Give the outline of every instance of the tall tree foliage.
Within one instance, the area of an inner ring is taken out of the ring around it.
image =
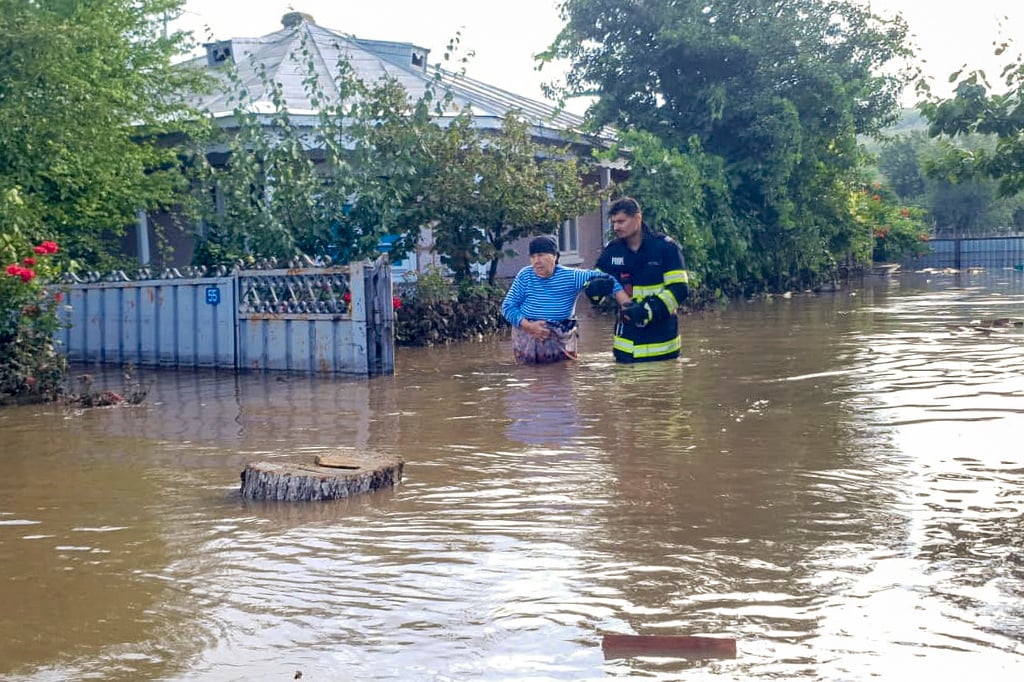
[[[433,225],[437,251],[458,279],[469,277],[474,264],[488,264],[488,282],[494,284],[500,260],[510,254],[506,247],[516,240],[531,235],[556,232],[565,220],[598,207],[599,187],[582,183],[583,169],[569,150],[542,146],[532,139],[530,126],[514,112],[506,116],[499,131],[492,133],[473,128],[471,115],[467,110],[455,124],[449,126],[438,151],[437,173],[430,180],[424,208]]]
[[[16,228],[23,244],[44,238],[60,240],[63,255],[101,262],[116,258],[116,240],[138,209],[155,209],[172,205],[185,182],[180,163],[182,150],[169,142],[169,135],[198,120],[181,94],[202,87],[198,74],[172,66],[172,59],[187,50],[189,37],[181,33],[166,34],[164,21],[179,14],[182,0],[0,0],[0,228],[10,240]]]
[[[728,239],[750,239],[731,251],[746,262],[725,271],[748,271],[758,285],[789,286],[817,276],[831,267],[855,227],[846,197],[858,181],[855,171],[862,160],[855,136],[873,133],[896,118],[898,94],[911,74],[884,70],[886,66],[911,54],[905,45],[906,25],[899,19],[884,22],[857,3],[840,0],[686,0],[669,3],[658,0],[567,0],[561,4],[566,25],[544,57],[570,59],[571,67],[563,95],[596,97],[588,113],[592,124],[647,130],[669,147],[685,152],[695,144],[708,156],[719,159],[727,182],[728,201],[715,209],[731,213],[723,222],[739,226]],[[707,272],[712,281],[720,274]]]
[[[1024,223],[1024,195],[999,196],[997,180],[971,170],[967,172],[957,163],[950,165],[950,149],[956,149],[955,155],[965,153],[972,158],[993,153],[997,146],[994,135],[960,134],[955,140],[942,136],[931,138],[924,129],[914,129],[894,136],[879,147],[877,164],[884,185],[889,185],[903,203],[924,209],[924,218],[936,237],[963,236],[987,236],[1018,230]]]
[[[908,200],[919,199],[925,192],[925,178],[919,156],[920,152],[926,145],[925,136],[919,132],[897,136],[883,144],[878,154],[878,168],[901,199]]]
[[[929,134],[935,137],[941,136],[952,141],[944,160],[930,166],[930,173],[955,181],[962,178],[983,177],[998,181],[999,196],[1008,197],[1024,191],[1024,56],[1019,54],[1007,62],[1000,74],[1000,79],[994,87],[983,71],[957,72],[950,75],[950,82],[957,82],[953,96],[947,99],[928,97],[917,107],[929,122]],[[971,133],[994,138],[996,145],[992,149],[974,148],[957,142],[967,139]],[[996,56],[1004,56],[1010,47],[1009,41],[997,45]]]
[[[317,112],[293,115],[279,87],[257,63],[263,91],[269,93],[273,111],[253,113],[254,93],[247,92],[238,77],[229,72],[227,81],[235,96],[234,124],[227,129],[228,164],[210,169],[202,194],[216,186],[221,205],[209,205],[204,219],[208,230],[198,256],[206,263],[244,258],[290,258],[298,254],[325,253],[347,262],[376,255],[382,236],[394,238],[392,253],[400,258],[416,245],[424,228],[431,229],[435,249],[459,281],[470,277],[476,264],[488,264],[491,284],[509,243],[525,235],[556,231],[561,222],[597,205],[597,189],[582,184],[580,164],[569,150],[542,146],[533,140],[531,127],[514,113],[506,117],[499,131],[484,131],[475,126],[471,108],[453,111],[451,97],[438,82],[417,100],[394,79],[384,78],[372,84],[361,80],[343,56],[336,66],[335,83],[321,84],[314,52],[303,38],[297,53],[289,57],[305,68],[305,93]]]
[[[721,267],[733,267],[742,259],[742,255],[729,250],[749,240],[734,233],[738,226],[722,219],[731,215],[728,210],[719,211],[724,177],[716,160],[703,153],[695,139],[683,150],[668,148],[653,133],[636,130],[621,133],[615,146],[601,155],[612,160],[626,154],[630,159],[630,175],[621,190],[641,200],[645,220],[681,244],[687,264],[703,264],[709,269],[717,270]]]
[[[344,262],[376,255],[381,238],[390,234],[399,238],[392,248],[401,255],[416,243],[423,217],[418,205],[434,169],[433,150],[442,133],[429,114],[433,93],[415,102],[393,77],[370,84],[360,79],[344,58],[336,64],[333,82],[321,82],[316,51],[303,33],[296,53],[288,57],[305,70],[303,85],[307,99],[316,105],[315,112],[294,113],[277,83],[258,62],[252,65],[259,78],[259,92],[248,92],[234,65],[225,68],[225,86],[235,101],[233,120],[222,132],[228,154],[226,165],[210,166],[201,194],[219,193],[220,202],[205,204],[204,220],[206,231],[200,238],[199,261],[209,263],[257,257],[287,259],[300,254],[328,255]],[[269,100],[273,109],[263,112],[257,102]]]

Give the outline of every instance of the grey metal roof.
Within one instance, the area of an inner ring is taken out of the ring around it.
[[[534,127],[534,134],[547,138],[565,140],[565,130],[572,135],[582,134],[583,118],[545,103],[515,94],[495,86],[428,64],[429,50],[410,43],[360,39],[354,36],[319,26],[307,15],[292,12],[284,18],[285,28],[257,38],[234,38],[207,44],[207,55],[187,62],[193,67],[205,68],[219,80],[222,86],[229,86],[226,69],[213,60],[233,60],[253,113],[271,113],[276,109],[257,69],[264,68],[270,80],[279,83],[288,112],[295,116],[312,115],[317,111],[303,87],[309,68],[302,53],[303,44],[322,87],[328,88],[328,96],[338,96],[334,89],[338,68],[343,59],[350,64],[358,78],[370,84],[386,77],[397,80],[414,100],[423,95],[428,85],[438,82],[452,95],[452,114],[469,105],[479,126],[496,125],[511,111],[515,110]],[[196,103],[198,107],[227,122],[237,102],[231,100],[234,87],[220,87],[216,92],[200,97]]]

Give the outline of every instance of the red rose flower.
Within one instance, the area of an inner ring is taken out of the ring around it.
[[[19,277],[26,283],[32,280],[35,276],[35,272],[29,268],[23,267],[17,264],[8,266],[6,270],[7,274],[15,277]]]
[[[399,297],[394,295],[392,301],[393,305],[393,309],[396,310],[400,308],[401,306],[401,302]]]

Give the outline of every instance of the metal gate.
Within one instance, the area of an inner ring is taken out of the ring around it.
[[[295,371],[311,373],[386,374],[394,373],[394,313],[392,303],[390,266],[385,255],[374,262],[353,263],[343,267],[260,270],[241,270],[222,277],[170,278],[123,281],[74,282],[67,285],[68,307],[57,340],[70,361],[178,367]]]

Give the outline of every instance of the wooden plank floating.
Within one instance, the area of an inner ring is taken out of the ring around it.
[[[317,456],[310,462],[280,460],[249,463],[241,473],[241,497],[253,500],[306,501],[334,500],[395,485],[401,480],[404,463],[400,457],[363,453],[343,453]]]
[[[332,455],[317,455],[314,459],[314,463],[321,467],[345,469],[358,469],[362,467],[362,463],[357,460],[351,455],[341,455],[336,454]]]
[[[658,657],[703,658],[736,658],[736,642],[733,638],[669,635],[642,635],[604,634],[602,644],[605,658],[626,658],[639,656]]]

